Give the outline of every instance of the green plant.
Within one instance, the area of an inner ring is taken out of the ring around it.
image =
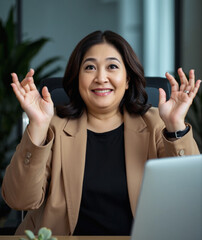
[[[30,68],[33,59],[50,39],[44,37],[33,41],[29,40],[25,40],[20,43],[17,42],[16,33],[16,24],[14,21],[14,12],[15,8],[13,6],[9,13],[8,19],[4,24],[2,20],[0,20],[0,127],[0,184],[1,184],[5,168],[16,145],[19,139],[21,133],[13,134],[14,136],[10,137],[12,131],[15,125],[19,122],[21,118],[22,112],[21,108],[14,94],[10,85],[11,83],[11,73],[16,72],[21,80],[24,77]],[[45,73],[43,71],[53,63],[60,59],[60,57],[53,57],[42,62],[39,66],[35,68],[35,82],[37,87],[41,79],[48,77],[60,71],[62,69],[58,66],[49,71]]]
[[[1,185],[5,169],[9,162],[16,146],[21,137],[22,131],[20,127],[22,118],[22,110],[14,94],[10,85],[12,80],[11,75],[12,72],[16,72],[21,80],[29,70],[33,59],[50,40],[50,39],[43,37],[33,41],[29,39],[26,39],[19,43],[17,40],[17,26],[14,20],[14,15],[15,7],[11,7],[7,20],[4,23],[0,18],[0,187]],[[35,68],[35,75],[34,77],[36,85],[38,86],[41,79],[46,78],[60,71],[61,67],[57,66],[48,71],[46,67],[52,67],[50,66],[61,58],[57,56],[47,59]],[[10,211],[1,198],[0,199],[0,223],[2,223],[9,211]]]
[[[28,230],[25,230],[25,233],[28,239],[31,240],[57,240],[57,238],[52,237],[52,233],[50,229],[44,227],[40,229],[38,233],[38,238],[36,237],[35,236],[32,231]],[[25,240],[27,239],[21,238],[19,239],[21,240]]]

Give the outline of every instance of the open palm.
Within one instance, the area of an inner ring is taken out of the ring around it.
[[[53,107],[53,103],[51,99],[50,94],[48,91],[47,87],[42,88],[42,98],[36,87],[33,79],[34,71],[35,70],[31,69],[23,80],[22,82],[19,82],[17,75],[13,72],[12,77],[13,83],[11,84],[14,92],[23,109],[29,117],[30,121],[40,124],[45,122],[49,123],[54,113]]]
[[[194,70],[190,70],[189,75],[189,79],[188,81],[184,73],[181,68],[177,70],[180,78],[181,85],[179,86],[176,80],[168,73],[166,73],[166,76],[169,81],[171,85],[171,95],[170,99],[166,102],[166,95],[164,90],[163,89],[159,89],[159,113],[161,117],[165,123],[167,130],[172,131],[182,130],[183,129],[185,125],[184,124],[185,118],[190,106],[191,106],[192,102],[198,91],[200,84],[201,81],[199,80],[195,82],[195,77]]]

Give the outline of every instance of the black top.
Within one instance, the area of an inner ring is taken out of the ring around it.
[[[84,176],[82,197],[78,221],[73,235],[130,235],[131,226],[133,218],[129,202],[126,176],[124,146],[124,126],[123,124],[115,130],[103,133],[95,133],[89,130],[87,133],[87,143],[86,160]]]

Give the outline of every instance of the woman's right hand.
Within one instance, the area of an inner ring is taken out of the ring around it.
[[[33,74],[34,76],[34,70],[30,69],[25,78],[19,83],[18,76],[14,73],[11,74],[13,83],[11,85],[16,96],[21,105],[21,106],[28,116],[30,122],[28,130],[29,130],[31,137],[35,144],[40,145],[46,136],[49,124],[54,114],[54,109],[50,94],[46,86],[42,90],[42,98],[34,83]]]

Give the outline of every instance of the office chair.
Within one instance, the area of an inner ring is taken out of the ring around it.
[[[159,77],[146,77],[146,88],[145,88],[148,95],[148,103],[152,104],[153,107],[158,107],[159,97],[159,93],[158,89],[161,88],[165,89],[167,101],[170,97],[171,93],[171,89],[169,81],[165,78]],[[57,77],[53,78],[47,78],[42,80],[39,88],[41,93],[42,87],[47,86],[51,95],[55,108],[58,105],[64,105],[68,103],[69,99],[63,88],[62,82],[62,78],[60,77]],[[26,127],[29,122],[29,120],[25,112],[23,112],[22,119],[22,131],[23,133]]]
[[[153,107],[158,107],[159,98],[159,94],[158,90],[159,88],[163,88],[166,92],[167,100],[169,99],[171,93],[171,89],[169,81],[165,78],[159,77],[146,77],[146,91],[148,95],[148,103],[152,104]],[[62,78],[56,77],[58,78],[48,78],[41,81],[40,88],[40,92],[44,86],[47,86],[48,88],[55,106],[60,105],[64,105],[68,103],[69,99],[63,88],[62,82]]]
[[[158,89],[161,88],[166,92],[166,99],[168,100],[170,98],[171,92],[171,87],[169,82],[167,78],[159,77],[146,77],[146,89],[145,87],[148,97],[148,103],[152,104],[153,107],[158,107],[159,97],[159,93]]]

